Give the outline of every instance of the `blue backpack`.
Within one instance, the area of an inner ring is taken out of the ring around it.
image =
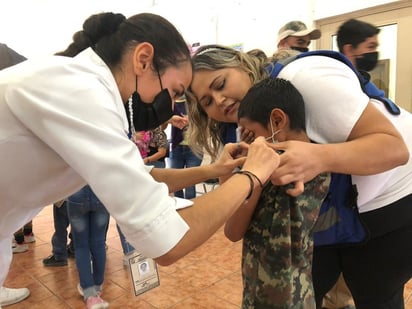
[[[319,212],[319,216],[314,227],[314,242],[315,246],[337,246],[359,244],[364,243],[369,238],[369,233],[367,228],[362,221],[358,211],[357,198],[358,194],[356,185],[352,184],[352,180],[351,175],[336,173],[332,173],[328,194],[323,201]],[[328,50],[319,50],[302,53],[280,60],[270,65],[267,70],[271,78],[276,78],[284,66],[297,59],[313,55],[328,56],[340,61],[347,65],[355,72],[359,79],[363,91],[371,98],[378,100],[383,103],[388,111],[392,114],[399,115],[400,111],[399,107],[389,99],[384,97],[384,92],[376,87],[367,76],[360,74],[348,59],[341,53]]]

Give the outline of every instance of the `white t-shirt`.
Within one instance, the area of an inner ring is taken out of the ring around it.
[[[310,56],[293,61],[280,72],[279,77],[289,80],[300,92],[304,98],[307,124],[307,132],[310,139],[318,143],[337,143],[346,141],[356,123],[369,102],[368,96],[362,92],[358,79],[352,70],[341,62],[326,56]],[[407,164],[380,174],[365,176],[355,176],[351,177],[359,190],[358,202],[360,213],[383,207],[407,195],[412,193],[412,155]],[[383,104],[379,101],[371,100],[392,122],[402,135],[411,153],[412,153],[412,115],[405,110],[401,110],[401,115],[397,116],[388,113]]]
[[[151,168],[145,166],[137,148],[127,137],[128,128],[125,109],[112,73],[105,63],[89,48],[74,58],[55,56],[36,61],[28,61],[0,72],[0,239],[8,237],[31,218],[43,207],[70,195],[88,183],[120,226],[127,238],[139,252],[149,257],[157,257],[172,249],[190,228],[175,210],[176,201],[169,196],[167,186],[155,181],[149,173]]]

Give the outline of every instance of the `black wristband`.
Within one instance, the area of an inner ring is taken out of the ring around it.
[[[260,187],[263,188],[263,184],[261,180],[253,173],[249,171],[245,170],[241,170],[236,173],[238,173],[247,175],[251,176],[256,179],[259,184]]]
[[[247,202],[249,198],[250,198],[253,193],[254,189],[254,183],[253,179],[251,175],[247,173],[244,173],[244,171],[237,171],[233,173],[235,174],[239,174],[247,176],[250,182],[250,187],[249,192],[245,199],[245,202]]]

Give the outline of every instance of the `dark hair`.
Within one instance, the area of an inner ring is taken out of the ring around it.
[[[271,111],[276,108],[281,109],[284,113],[288,115],[290,122],[290,129],[296,131],[306,131],[304,102],[303,98],[297,89],[289,81],[278,78],[274,79],[269,77],[257,83],[251,87],[246,95],[240,103],[238,111],[238,118],[247,118],[252,121],[255,121],[265,127],[269,124]]]
[[[120,62],[123,55],[128,48],[131,48],[142,42],[147,42],[153,45],[154,49],[154,61],[155,69],[161,72],[166,68],[172,65],[175,66],[183,62],[190,61],[190,52],[185,41],[182,36],[178,31],[171,23],[161,16],[149,13],[143,13],[132,16],[126,20],[124,15],[108,12],[92,15],[83,23],[83,30],[76,32],[73,37],[73,42],[69,45],[67,49],[56,54],[59,55],[73,57],[88,47],[92,47],[95,51],[109,67],[115,66]]]
[[[377,35],[380,31],[380,29],[373,25],[369,23],[354,19],[349,19],[340,26],[337,33],[337,41],[338,47],[340,52],[343,52],[343,46],[347,44],[351,44],[355,48],[361,43],[365,41],[368,38]]]

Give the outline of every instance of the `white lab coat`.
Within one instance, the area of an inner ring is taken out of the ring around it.
[[[43,207],[68,196],[88,183],[121,227],[128,240],[143,254],[150,257],[160,256],[174,247],[187,231],[189,227],[175,210],[175,200],[169,196],[167,186],[155,181],[149,173],[150,169],[144,165],[137,148],[127,137],[127,121],[124,106],[111,71],[94,51],[87,49],[74,58],[54,56],[36,61],[28,61],[0,72],[0,244],[4,244],[4,239],[10,240],[11,235],[39,212]],[[8,257],[0,258],[0,285],[4,280]],[[0,247],[1,256],[5,249]]]

